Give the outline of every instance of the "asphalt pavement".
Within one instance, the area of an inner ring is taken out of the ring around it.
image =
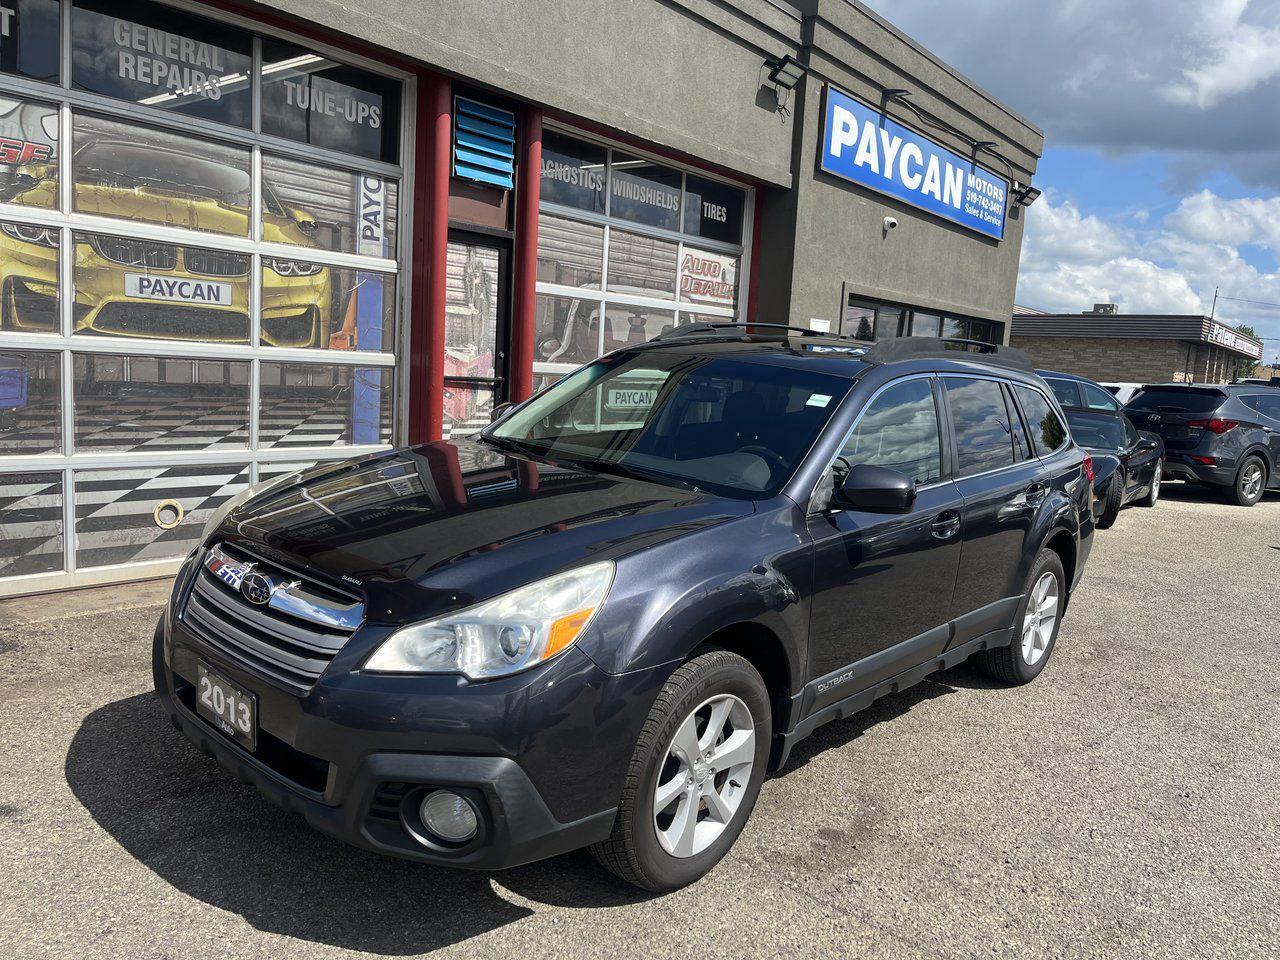
[[[1280,497],[1271,495],[1255,509],[1230,508],[1203,492],[1168,483],[1156,509],[1127,508],[1111,531],[1101,532],[1049,667],[1033,685],[1002,688],[965,665],[883,701],[855,719],[827,726],[797,748],[787,769],[765,783],[754,817],[735,848],[712,875],[689,889],[656,899],[620,884],[582,853],[490,876],[428,868],[363,853],[315,833],[197,754],[169,725],[150,690],[149,643],[162,586],[123,587],[0,604],[0,956],[18,958],[302,958],[348,956],[696,958],[777,956],[922,957],[1280,957]]]

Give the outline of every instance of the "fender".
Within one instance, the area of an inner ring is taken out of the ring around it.
[[[1246,457],[1256,454],[1262,457],[1267,470],[1267,486],[1275,483],[1277,471],[1280,467],[1273,459],[1269,445],[1253,442],[1237,458],[1237,467]]]

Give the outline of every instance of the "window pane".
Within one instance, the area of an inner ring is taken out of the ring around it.
[[[264,257],[262,261],[262,302],[261,335],[263,345],[277,347],[372,351],[394,351],[395,277],[391,275],[281,258]]]
[[[684,231],[689,234],[721,242],[737,244],[741,239],[745,192],[726,185],[690,174],[686,178]]]
[[[0,330],[24,333],[56,333],[59,329],[58,293],[59,233],[57,229],[12,222],[0,222]]]
[[[60,571],[64,569],[63,545],[63,485],[61,472],[0,474],[0,577],[11,577]]]
[[[536,299],[534,362],[577,364],[593,359],[600,355],[600,305],[598,301],[538,294]]]
[[[1016,384],[1016,391],[1018,399],[1028,423],[1030,432],[1038,453],[1042,455],[1056,451],[1066,442],[1067,436],[1066,428],[1045,397],[1037,390]]]
[[[1000,385],[994,381],[975,379],[945,378],[955,437],[959,476],[967,476],[1009,465],[1014,463],[1010,424]]]
[[[552,131],[545,131],[543,135],[540,200],[604,214],[605,210],[605,167],[607,152],[605,148]]]
[[[935,315],[914,310],[912,316],[911,337],[939,337],[941,333],[941,318]]]
[[[206,464],[177,466],[159,469],[152,467],[78,472],[75,476],[76,555],[79,568],[182,557],[198,542],[203,526],[217,508],[249,485],[249,466],[242,464]]]
[[[680,198],[682,174],[678,171],[614,151],[611,168],[612,192],[610,211],[611,216],[650,226],[676,231],[680,229]]]
[[[73,157],[74,207],[77,212],[238,236],[248,236],[250,204],[250,150],[203,138],[197,139],[129,123],[122,123],[80,113],[73,118]]]
[[[941,337],[949,339],[969,339],[969,324],[965,319],[956,317],[947,316],[942,319],[942,330]]]
[[[877,310],[876,304],[858,300],[851,296],[846,299],[842,313],[839,332],[843,336],[868,341],[874,339]]]
[[[249,362],[239,362],[94,354],[74,356],[74,431],[77,450],[154,451],[247,448],[249,438]]]
[[[319,364],[262,362],[260,367],[261,389],[259,440],[262,447],[330,446],[352,444],[387,444],[391,442],[391,418],[394,369],[379,367],[373,368]]]
[[[490,421],[490,415],[494,402],[494,391],[491,387],[461,383],[446,379],[443,400],[444,413],[441,437],[446,440],[472,436],[485,428]]]
[[[252,38],[247,32],[145,0],[132,0],[127,5],[129,18],[121,17],[121,0],[75,0],[72,21],[72,87],[144,105],[247,128],[251,123],[251,98]]]
[[[604,228],[559,217],[541,215],[538,224],[538,248],[537,281],[593,289],[600,289],[603,270],[604,248]]]
[[[393,257],[396,249],[398,185],[396,181],[264,154],[262,160],[263,198],[263,239],[267,241],[377,257]]]
[[[445,377],[494,377],[496,368],[497,326],[499,303],[499,251],[493,247],[455,242],[448,244],[446,278],[446,338]]]
[[[1065,407],[1078,407],[1082,405],[1076,381],[1048,377],[1045,381],[1049,386],[1060,404]]]
[[[60,452],[61,444],[60,355],[55,352],[6,350],[0,343],[0,456]]]
[[[332,61],[291,44],[264,39],[262,54],[262,132],[363,157],[397,163],[400,99],[400,82]]]
[[[1083,391],[1086,408],[1109,411],[1117,411],[1119,406],[1114,396],[1101,388],[1087,383],[1081,383],[1080,386]]]
[[[929,379],[917,379],[902,382],[887,389],[871,404],[842,450],[834,468],[839,483],[853,465],[870,464],[900,471],[921,484],[936,482],[941,476],[941,445],[935,404]]]
[[[735,257],[686,247],[681,260],[680,281],[680,299],[702,304],[732,309],[736,307],[736,288],[739,260]]]
[[[55,208],[58,204],[58,188],[57,161],[59,137],[58,109],[50,105],[0,96],[0,202],[44,208]]]
[[[606,323],[604,345],[605,352],[630,344],[642,343],[664,332],[674,329],[676,322],[674,312],[612,304],[606,307]]]
[[[877,307],[875,326],[875,340],[898,338],[902,333],[906,311],[906,309],[887,305]]]
[[[56,82],[59,76],[59,0],[8,0],[0,6],[0,72],[11,73],[37,80]]]
[[[73,329],[75,333],[114,336],[244,344],[249,342],[249,255],[109,235],[75,233]]]
[[[610,291],[675,299],[678,247],[676,243],[639,235],[614,228],[609,237],[608,287]]]

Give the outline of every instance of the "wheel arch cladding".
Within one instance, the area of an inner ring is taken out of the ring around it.
[[[1046,540],[1044,548],[1052,550],[1057,553],[1062,564],[1066,581],[1064,608],[1071,594],[1071,589],[1074,582],[1076,563],[1076,546],[1075,541],[1071,534],[1065,529],[1059,529]]]
[[[790,708],[793,693],[792,684],[793,668],[784,643],[771,629],[759,623],[745,621],[726,626],[713,633],[695,647],[689,654],[690,661],[711,649],[724,649],[739,655],[749,662],[760,675],[768,691],[773,721],[772,728],[775,737],[789,730],[791,725]]]

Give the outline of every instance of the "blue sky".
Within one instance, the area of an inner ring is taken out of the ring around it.
[[[1238,302],[1280,300],[1280,0],[997,0],[867,0],[870,6],[981,86],[1046,130],[1046,150],[1034,182],[1045,193],[1029,211],[1017,302],[1047,310],[1080,311],[1102,301],[1117,302],[1123,310],[1174,313],[1209,312],[1216,286],[1222,291],[1216,316],[1231,323],[1249,323],[1264,336],[1280,338],[1280,309]],[[1280,353],[1279,338],[1265,344],[1268,360]]]

